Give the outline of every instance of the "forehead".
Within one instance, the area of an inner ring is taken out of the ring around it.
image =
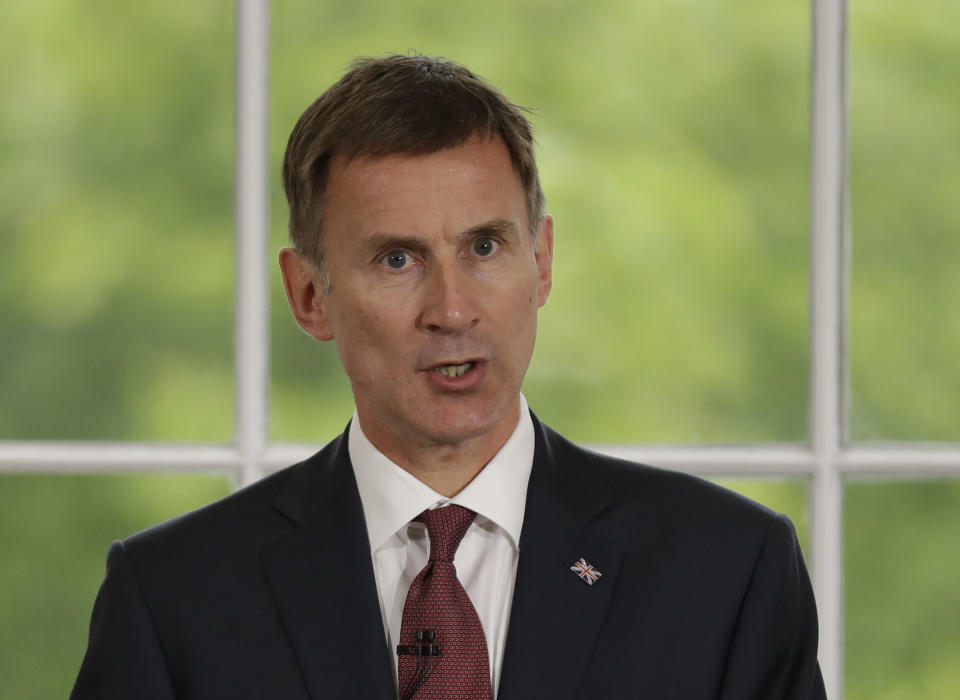
[[[475,137],[458,146],[424,155],[396,155],[334,160],[330,168],[325,205],[325,229],[332,233],[345,225],[353,235],[384,230],[412,232],[462,229],[495,218],[513,221],[522,226],[526,208],[522,184],[513,166],[507,147],[499,137]]]

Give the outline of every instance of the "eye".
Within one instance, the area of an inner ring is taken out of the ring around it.
[[[498,242],[490,238],[479,238],[474,241],[472,248],[475,254],[481,257],[486,257],[492,255],[496,250],[498,246]]]
[[[404,251],[393,251],[384,255],[383,263],[392,270],[401,270],[408,266],[411,257]]]

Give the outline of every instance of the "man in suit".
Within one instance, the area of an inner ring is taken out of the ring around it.
[[[89,645],[72,697],[160,699],[481,698],[700,698],[825,698],[816,656],[817,626],[813,595],[793,529],[786,518],[702,480],[589,453],[550,430],[530,412],[519,390],[533,350],[537,313],[552,289],[553,221],[544,211],[529,125],[519,109],[461,65],[416,55],[360,61],[305,112],[291,135],[283,167],[293,245],[279,254],[287,297],[298,324],[315,339],[335,342],[353,390],[356,410],[346,432],[318,453],[219,502],[113,544],[94,612]]]

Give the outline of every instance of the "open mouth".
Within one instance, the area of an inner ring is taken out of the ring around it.
[[[439,365],[434,370],[448,377],[453,378],[460,377],[474,367],[475,363],[473,362],[466,362],[462,364]]]

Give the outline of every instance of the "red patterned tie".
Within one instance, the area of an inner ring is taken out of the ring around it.
[[[453,560],[457,548],[477,513],[457,505],[425,511],[414,520],[426,524],[430,542],[430,556],[427,564],[411,583],[404,607],[399,646],[399,687],[401,700],[491,699],[492,695],[487,646],[478,615],[457,576]]]

